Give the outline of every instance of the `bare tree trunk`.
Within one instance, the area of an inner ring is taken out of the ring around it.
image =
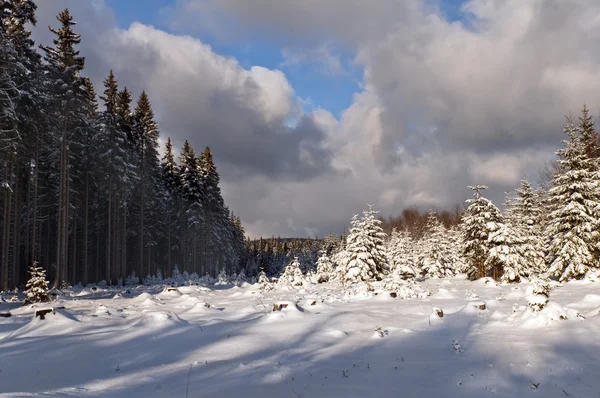
[[[168,233],[167,240],[168,247],[167,250],[167,268],[166,273],[167,273],[166,277],[170,276],[172,272],[171,257],[171,230],[172,220],[171,222],[172,213],[171,209],[166,209],[168,210],[167,225],[167,235]]]
[[[88,284],[88,251],[89,229],[89,174],[90,173],[86,172],[85,180],[84,207],[84,222],[83,261],[83,282],[84,286]]]
[[[112,227],[112,195],[113,197],[112,188],[112,172],[110,172],[109,179],[109,188],[108,211],[108,218],[107,216],[108,221],[106,249],[106,273],[105,277],[108,283],[110,279],[111,273],[110,275],[111,261],[111,251],[112,243],[111,239]]]
[[[141,146],[141,190],[140,213],[140,270],[140,277],[143,278],[144,264],[144,218],[145,196],[145,191],[144,160],[144,137],[140,137]]]
[[[13,241],[14,247],[12,267],[12,281],[14,287],[18,287],[20,282],[19,277],[21,240],[20,239],[21,217],[21,185],[18,177],[15,182],[15,197],[13,231]]]
[[[0,271],[0,291],[7,291],[9,286],[9,241],[11,217],[11,208],[12,192],[10,186],[10,181],[12,173],[12,162],[6,160],[4,164],[5,175],[4,180],[7,185],[3,187],[3,198],[4,202],[3,219],[2,244],[2,263]]]
[[[37,228],[38,198],[38,183],[39,165],[38,161],[39,157],[39,142],[36,141],[35,169],[34,173],[33,184],[34,191],[33,196],[32,226],[31,252],[29,260],[31,264],[37,260],[40,254],[36,251],[37,237]],[[30,266],[29,262],[27,265]]]

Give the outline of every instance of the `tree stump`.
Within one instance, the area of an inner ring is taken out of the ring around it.
[[[12,316],[13,315],[9,312],[0,312],[0,318],[8,318]]]
[[[273,307],[273,312],[281,311],[282,309],[287,308],[288,304],[274,304]]]
[[[390,296],[393,298],[397,298],[397,293],[395,292],[390,292]]]
[[[443,318],[444,314],[442,309],[438,307],[434,307],[433,310],[433,314],[439,317],[439,318]]]
[[[50,313],[54,313],[54,309],[51,308],[47,309],[35,310],[35,315],[36,319],[38,316],[40,319],[41,320],[45,320],[45,315],[49,314]]]

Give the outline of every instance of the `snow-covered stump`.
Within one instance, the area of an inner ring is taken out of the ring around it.
[[[0,318],[8,318],[12,316],[13,315],[9,312],[11,311],[0,311]]]
[[[433,315],[439,317],[437,318],[442,318],[444,317],[444,313],[442,308],[438,307],[433,307],[432,312]]]

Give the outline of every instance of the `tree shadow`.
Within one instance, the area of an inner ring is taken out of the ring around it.
[[[339,304],[334,311],[317,313],[309,308],[303,312],[284,314],[257,311],[234,319],[230,317],[206,317],[162,325],[130,325],[124,330],[88,330],[84,333],[49,337],[25,337],[12,341],[0,340],[0,390],[7,393],[30,392],[40,396],[183,397],[302,397],[479,397],[491,395],[501,397],[526,396],[533,393],[547,397],[596,397],[600,389],[597,373],[600,367],[597,360],[598,344],[589,338],[597,331],[598,319],[591,319],[576,326],[567,322],[532,331],[514,330],[514,325],[492,328],[491,312],[459,311],[447,314],[441,319],[405,310],[417,302],[398,300],[382,327],[385,332],[381,338],[365,315],[346,310]],[[346,304],[348,308],[369,307],[366,301]],[[334,329],[346,324],[347,330]],[[564,338],[571,333],[575,338]]]

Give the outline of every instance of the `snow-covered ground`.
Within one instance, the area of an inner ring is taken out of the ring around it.
[[[23,306],[17,303],[0,303],[0,313],[10,311],[13,316],[0,319],[0,396],[69,397],[196,397],[208,398],[295,397],[510,397],[600,397],[600,284],[583,281],[553,287],[547,309],[535,316],[527,306],[526,285],[499,285],[483,281],[469,282],[458,278],[420,281],[419,287],[432,293],[429,297],[407,299],[395,298],[384,292],[373,295],[359,287],[347,293],[334,284],[276,288],[268,293],[259,292],[258,285],[205,287],[188,285],[166,293],[162,288],[75,290],[73,294],[49,305]],[[35,309],[61,306],[43,320],[34,317]],[[444,312],[442,318],[432,314],[436,306]],[[287,306],[273,313],[273,304]]]

